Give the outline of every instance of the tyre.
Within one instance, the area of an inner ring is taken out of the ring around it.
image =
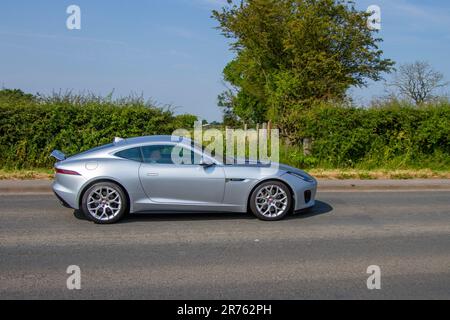
[[[111,224],[115,223],[124,217],[128,210],[127,198],[122,188],[114,183],[102,182],[93,185],[83,194],[82,203],[82,210],[86,217],[98,224]]]
[[[265,221],[277,221],[282,219],[290,212],[293,202],[291,193],[288,187],[284,183],[276,181],[270,181],[260,185],[254,190],[250,199],[250,208],[253,214],[258,218]]]

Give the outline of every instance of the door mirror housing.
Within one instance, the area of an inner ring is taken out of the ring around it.
[[[199,165],[205,168],[209,168],[214,166],[217,164],[212,161],[208,159],[202,159]]]

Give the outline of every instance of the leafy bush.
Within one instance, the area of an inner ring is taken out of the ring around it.
[[[36,100],[36,96],[35,98],[32,94],[27,94],[22,91],[23,90],[15,89],[3,89],[1,90],[0,91],[0,101],[13,103],[15,105],[20,104],[24,104],[37,101]]]
[[[313,146],[313,158],[318,159],[321,167],[349,167],[370,169],[384,167],[424,167],[429,166],[445,168],[450,166],[450,105],[446,103],[440,103],[435,105],[417,108],[411,106],[389,105],[382,107],[366,109],[325,104],[298,115],[295,120],[296,125],[295,134],[299,141],[301,137],[309,137],[314,139]]]
[[[450,103],[442,102],[418,108],[398,103],[385,103],[373,108],[365,109],[324,103],[306,111],[292,114],[290,121],[293,134],[293,146],[282,146],[280,157],[282,162],[301,168],[311,168],[402,169],[426,168],[440,170],[450,170]],[[196,117],[192,115],[174,116],[171,111],[155,107],[153,103],[144,101],[139,96],[116,100],[88,95],[81,96],[60,94],[49,97],[35,97],[27,95],[20,91],[0,91],[0,169],[15,169],[50,168],[54,161],[48,157],[52,149],[60,149],[70,155],[110,142],[117,136],[126,138],[145,135],[168,134],[179,128],[191,129]],[[306,156],[302,153],[301,138],[313,138],[312,155]]]
[[[0,94],[0,167],[17,169],[41,167],[50,167],[54,161],[48,157],[52,150],[59,149],[70,155],[104,144],[112,142],[115,136],[126,137],[162,134],[171,134],[175,129],[184,127],[190,128],[197,117],[188,115],[174,116],[171,111],[157,108],[143,101],[139,98],[132,98],[113,101],[108,98],[104,98],[68,95],[57,95],[49,98],[29,99],[25,104],[22,95],[14,99],[9,94],[7,99],[2,99]]]

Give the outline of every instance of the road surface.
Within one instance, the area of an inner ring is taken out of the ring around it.
[[[77,213],[61,207],[51,194],[0,195],[0,299],[190,299],[450,299],[450,191],[367,191],[361,192],[320,192],[318,206],[310,213],[294,216],[284,221],[272,223],[261,222],[248,215],[236,214],[158,215],[130,217],[121,223],[111,226],[99,226],[85,220]],[[67,290],[67,269],[71,264],[81,268],[81,290]],[[381,290],[367,290],[367,268],[373,265],[381,267]]]

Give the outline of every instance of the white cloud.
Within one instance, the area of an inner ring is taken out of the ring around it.
[[[407,19],[408,24],[418,26],[425,27],[449,25],[450,21],[450,10],[447,8],[441,8],[436,5],[436,3],[432,4],[425,1],[419,4],[414,4],[410,1],[402,0],[384,1],[380,8],[385,12],[400,18]]]
[[[55,35],[51,34],[31,33],[10,32],[4,31],[0,31],[0,35],[19,37],[31,38],[46,39],[76,41],[96,43],[103,44],[123,46],[127,46],[127,42],[113,40],[103,39],[92,38],[86,37],[73,36]]]
[[[169,34],[174,35],[178,37],[183,38],[189,40],[191,40],[199,37],[192,31],[188,29],[183,27],[173,26],[165,26],[167,27],[163,27],[164,31]]]
[[[186,0],[193,4],[204,8],[211,9],[218,9],[222,7],[227,5],[227,0]]]

